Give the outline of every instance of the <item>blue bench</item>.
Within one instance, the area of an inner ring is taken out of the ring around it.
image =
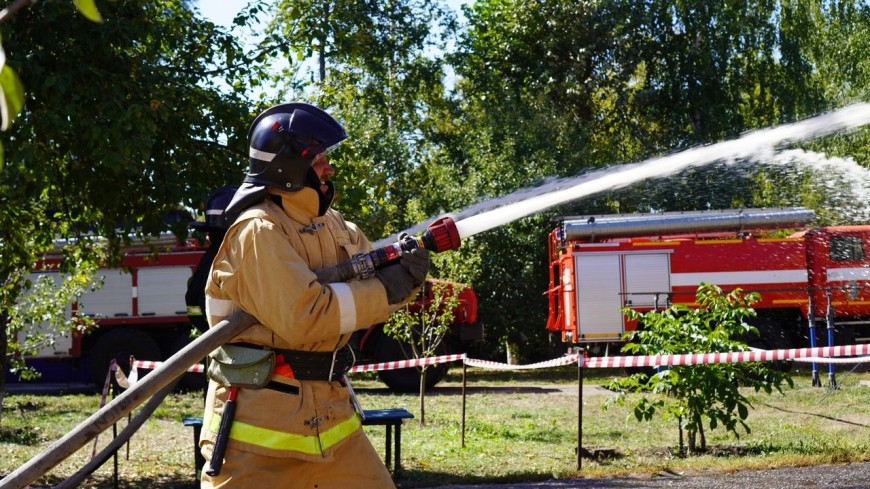
[[[401,427],[404,419],[410,419],[415,416],[403,408],[390,408],[392,409],[370,410],[363,410],[364,418],[362,422],[363,426],[374,425],[384,425],[386,430],[385,441],[385,464],[389,469],[391,461],[391,451],[392,433],[394,427],[395,429],[395,436],[394,449],[395,457],[393,461],[393,477],[397,476],[400,470],[401,450]]]
[[[194,433],[194,460],[195,476],[197,481],[201,481],[201,474],[205,461],[199,449],[198,442],[200,437],[203,421],[203,417],[189,416],[182,419],[183,426],[188,427],[193,427]]]
[[[363,426],[381,425],[386,427],[385,465],[389,468],[393,463],[393,473],[394,477],[398,475],[401,463],[401,426],[404,419],[414,418],[413,414],[402,408],[393,408],[377,410],[364,410],[364,418],[362,422]],[[194,463],[196,480],[200,480],[201,471],[205,462],[198,447],[198,442],[200,435],[203,421],[202,417],[189,416],[183,418],[182,422],[184,427],[193,427],[194,433]],[[395,428],[395,439],[392,435]]]

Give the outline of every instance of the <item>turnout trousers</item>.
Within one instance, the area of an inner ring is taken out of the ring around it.
[[[396,487],[387,469],[372,445],[360,429],[340,445],[332,457],[325,458],[323,462],[281,457],[270,457],[234,449],[231,442],[227,449],[224,463],[220,474],[212,479],[203,470],[201,486],[204,489],[245,489],[262,487],[272,489],[392,489]],[[211,457],[211,445],[203,451],[206,458],[206,468]]]

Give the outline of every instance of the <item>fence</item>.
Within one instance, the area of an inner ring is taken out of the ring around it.
[[[584,369],[682,366],[708,364],[783,361],[792,361],[822,363],[861,363],[870,360],[870,344],[862,344],[781,350],[755,350],[742,352],[679,354],[640,356],[587,357],[581,353],[575,353],[547,361],[524,365],[514,365],[470,358],[464,354],[460,354],[360,365],[353,367],[349,373],[367,372],[425,366],[443,363],[463,361],[462,387],[461,446],[465,447],[465,438],[467,367],[496,370],[525,370],[577,364],[578,374],[577,470],[581,469],[582,449],[582,423],[583,373]],[[135,360],[132,367],[150,369],[157,368],[161,362]],[[203,365],[194,365],[188,371],[203,372]]]

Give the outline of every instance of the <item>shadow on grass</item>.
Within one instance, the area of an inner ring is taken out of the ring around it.
[[[764,403],[760,404],[771,409],[786,413],[793,414],[799,414],[808,416],[812,416],[828,420],[846,424],[861,427],[870,427],[870,425],[859,423],[838,418],[822,414],[802,411],[798,411],[785,409],[768,404]]]
[[[24,427],[0,427],[0,443],[9,443],[27,446],[35,446],[43,441],[41,432],[34,427],[30,426]]]
[[[87,479],[83,482],[88,488],[97,489],[114,489],[120,487],[127,489],[195,489],[199,487],[198,482],[191,477],[182,479],[170,477],[130,479],[129,478],[119,477],[116,485],[114,479],[111,475],[97,475]],[[28,489],[49,489],[63,482],[64,479],[50,476],[41,478],[38,482],[28,486]]]
[[[505,394],[543,394],[564,392],[560,389],[547,387],[523,386],[477,386],[466,388],[466,394],[478,394],[482,393]],[[439,395],[448,396],[461,395],[462,391],[461,387],[436,387],[426,392],[426,397]],[[358,392],[376,396],[393,396],[396,394],[387,388],[354,388]]]
[[[601,489],[618,488],[622,489],[643,488],[649,488],[649,482],[641,478],[584,478],[556,480],[541,474],[533,473],[517,473],[501,477],[490,477],[460,476],[436,472],[413,470],[405,470],[395,481],[398,489],[425,489],[471,485],[478,486],[482,488],[504,486],[504,489],[518,489],[517,484],[525,484],[521,487],[533,487],[537,489]]]
[[[643,479],[621,478],[597,478],[556,480],[540,474],[522,472],[500,477],[459,476],[447,473],[409,469],[404,469],[394,481],[398,489],[413,489],[436,488],[461,485],[504,485],[506,489],[517,484],[533,484],[536,489],[624,488],[628,489],[650,487]],[[87,487],[95,489],[108,489],[119,487],[127,489],[194,489],[199,487],[195,480],[166,477],[132,479],[120,477],[116,486],[112,476],[96,476],[86,480]],[[48,489],[62,482],[61,478],[47,477],[29,487],[33,489]]]

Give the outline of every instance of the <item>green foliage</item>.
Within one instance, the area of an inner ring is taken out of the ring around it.
[[[5,51],[0,46],[0,130],[4,131],[8,129],[20,112],[24,102],[24,89],[18,76],[13,69],[6,64],[6,58]],[[5,157],[3,151],[2,143],[0,143],[0,172],[3,169]]]
[[[431,285],[431,290],[425,290],[429,285],[425,285],[421,292],[427,298],[431,293],[431,301],[425,301],[421,306],[417,303],[409,303],[391,315],[388,321],[384,326],[384,332],[389,336],[399,341],[402,347],[405,358],[423,358],[435,355],[437,349],[449,331],[455,320],[454,312],[460,305],[459,295],[464,286],[447,282],[433,281]],[[425,371],[426,366],[420,368]]]
[[[421,185],[427,183],[417,170],[433,150],[432,143],[423,133],[430,105],[444,100],[442,63],[433,53],[443,47],[442,36],[452,28],[452,17],[442,3],[434,0],[397,0],[386,2],[336,2],[328,0],[279,1],[268,33],[289,40],[290,55],[298,61],[277,76],[282,81],[292,79],[291,96],[309,99],[326,108],[343,123],[350,137],[332,159],[338,173],[335,178],[339,195],[334,205],[350,220],[364,224],[369,236],[383,237],[415,223],[413,214]],[[314,59],[318,66],[309,73],[300,72],[303,59]]]
[[[102,22],[103,19],[93,0],[74,0],[74,4],[79,11],[88,19],[94,22]]]
[[[5,134],[6,166],[0,180],[5,207],[31,208],[38,202],[48,213],[41,220],[61,219],[66,225],[60,237],[89,233],[106,236],[116,248],[121,237],[131,232],[153,235],[168,230],[164,218],[183,204],[192,207],[214,187],[239,180],[249,111],[240,95],[224,94],[213,77],[229,51],[241,49],[227,34],[196,18],[180,1],[110,3],[103,8],[106,21],[98,25],[70,12],[61,2],[41,2],[15,16],[2,26],[9,65],[23,66],[20,75],[29,95],[19,121]],[[182,221],[176,230],[183,232],[187,223]]]
[[[2,117],[2,125],[0,125],[0,130],[6,131],[20,112],[23,106],[24,100],[24,89],[19,78],[13,69],[5,64],[5,55],[0,47],[0,56],[2,56],[2,70],[0,70],[0,87],[2,87],[2,97],[0,97],[0,117]],[[0,169],[2,169],[4,160],[0,159]]]
[[[18,76],[12,68],[7,65],[5,51],[0,46],[0,131],[7,131],[24,106],[24,88]],[[74,5],[85,17],[94,22],[102,22],[102,18],[93,0],[74,0]],[[4,156],[2,152],[2,146],[0,146],[0,171],[4,165]],[[13,15],[6,8],[5,15]]]
[[[257,62],[230,65],[227,60],[243,58],[240,43],[220,28],[195,16],[184,0],[108,2],[96,9],[93,0],[81,0],[74,3],[84,16],[71,9],[70,2],[40,2],[5,18],[0,26],[5,57],[0,79],[5,99],[4,125],[20,107],[18,119],[0,136],[5,162],[0,171],[0,282],[0,365],[5,368],[5,357],[33,350],[28,344],[15,344],[15,330],[27,324],[40,324],[43,319],[25,319],[30,315],[50,317],[69,303],[93,263],[110,266],[119,262],[121,246],[133,235],[152,236],[170,230],[183,237],[187,232],[188,219],[178,208],[193,207],[214,188],[239,180],[246,161],[245,139],[250,112],[242,90],[226,92],[219,77],[225,73],[228,80],[256,69]],[[71,274],[75,283],[49,307],[49,293],[38,284],[27,311],[16,305],[29,288],[26,277],[44,255],[52,250],[56,239],[69,242],[60,272]],[[107,243],[106,254],[98,257],[92,245],[93,236],[101,236]],[[0,378],[0,402],[5,383]],[[90,21],[98,17],[105,19],[101,24]]]
[[[438,349],[455,321],[455,312],[461,305],[459,295],[465,286],[455,283],[439,281],[427,281],[421,289],[423,301],[410,303],[393,313],[384,325],[383,330],[386,335],[397,340],[405,359],[430,357],[437,355]],[[424,425],[426,421],[425,414],[426,373],[429,366],[424,364],[416,369],[420,371],[419,399],[420,403],[420,422]]]
[[[45,269],[27,279],[22,285],[25,292],[10,309],[6,326],[8,347],[6,360],[10,370],[23,379],[38,378],[39,373],[26,366],[26,357],[35,355],[42,350],[53,346],[59,336],[68,336],[75,333],[83,334],[96,325],[94,319],[80,312],[82,309],[71,309],[69,305],[80,300],[83,294],[101,287],[101,279],[95,275],[99,264],[75,250],[70,250],[74,254],[65,258],[63,272],[57,269]]]
[[[782,393],[782,384],[794,385],[787,374],[772,369],[765,363],[718,364],[683,366],[663,366],[656,374],[637,373],[629,377],[612,381],[610,388],[620,391],[604,406],[623,405],[627,392],[650,392],[661,395],[654,397],[640,397],[633,405],[633,415],[639,421],[650,421],[658,411],[666,417],[678,419],[680,429],[680,446],[683,446],[682,429],[687,431],[689,454],[706,448],[705,425],[712,431],[720,426],[739,438],[739,427],[749,434],[750,429],[746,421],[752,404],[739,388],[747,387],[770,394],[774,390]],[[697,292],[697,309],[679,303],[661,311],[641,313],[629,309],[625,311],[628,319],[640,321],[638,330],[626,334],[627,343],[622,350],[626,353],[641,355],[704,353],[747,351],[748,347],[737,338],[759,332],[743,320],[756,314],[751,306],[760,299],[757,293],[744,294],[740,288],[727,293],[717,286],[702,283]]]

